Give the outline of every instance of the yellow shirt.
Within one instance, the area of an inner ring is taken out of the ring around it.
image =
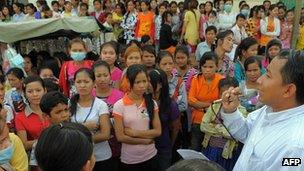
[[[23,145],[22,142],[18,136],[13,133],[9,133],[9,137],[13,145],[13,149],[14,149],[13,155],[10,161],[11,166],[16,170],[14,171],[27,171],[28,169],[28,158]]]
[[[113,18],[112,16],[114,22],[120,23],[123,19],[123,15],[121,16],[119,16],[115,11],[113,14]]]
[[[303,50],[304,48],[304,25],[303,23],[300,27],[298,40],[297,43],[296,49],[299,50]]]
[[[193,45],[197,45],[199,41],[199,25],[200,13],[196,10],[194,10],[194,12],[190,11],[185,12],[184,23],[186,23],[186,28],[185,32],[184,39],[188,44]]]

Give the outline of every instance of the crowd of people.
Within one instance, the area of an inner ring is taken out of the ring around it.
[[[295,14],[294,9],[289,9],[281,2],[274,4],[267,0],[262,4],[251,7],[244,1],[239,2],[239,12],[232,10],[234,0],[221,0],[209,1],[199,4],[197,0],[191,0],[183,2],[150,0],[115,2],[111,0],[95,0],[91,3],[87,0],[65,0],[51,1],[51,9],[44,0],[38,0],[36,4],[24,4],[16,2],[11,5],[1,6],[0,16],[1,22],[21,22],[50,18],[73,17],[94,17],[107,32],[115,32],[115,38],[102,44],[98,54],[89,52],[86,43],[80,38],[71,39],[67,46],[68,52],[58,52],[51,54],[45,51],[22,54],[24,63],[19,66],[1,69],[0,80],[0,170],[40,170],[44,171],[63,170],[155,171],[180,170],[193,164],[202,165],[207,170],[269,170],[280,170],[283,158],[288,157],[303,158],[303,134],[297,131],[303,128],[303,114],[304,54],[300,50],[304,50],[304,8],[302,9],[300,23],[294,23]],[[182,158],[175,150],[183,148],[201,152],[213,162],[200,161],[178,162],[176,166],[171,166]],[[296,49],[291,49],[292,27],[299,27],[299,33]],[[94,9],[88,10],[93,5]]]

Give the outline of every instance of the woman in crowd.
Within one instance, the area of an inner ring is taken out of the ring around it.
[[[261,47],[261,51],[265,53],[265,48],[269,41],[276,38],[280,35],[281,30],[280,21],[277,17],[278,15],[278,7],[274,4],[272,4],[269,9],[269,15],[264,19],[260,21],[260,26],[261,36],[260,43]]]
[[[196,47],[199,41],[199,34],[198,32],[199,28],[199,24],[200,14],[198,10],[197,9],[198,4],[197,0],[190,0],[189,3],[189,10],[187,10],[184,16],[184,20],[183,23],[181,36],[180,41],[180,43],[184,43],[188,45],[191,50],[190,53],[195,53]]]
[[[162,18],[162,25],[161,25],[159,41],[160,50],[166,50],[173,54],[175,50],[175,46],[176,46],[178,42],[175,40],[173,38],[171,25],[172,23],[172,14],[169,12],[167,11],[163,13]]]
[[[226,30],[228,31],[219,32],[216,37],[216,47],[214,51],[217,54],[218,58],[218,72],[223,75],[233,77],[234,75],[234,64],[232,60],[228,57],[226,53],[232,52],[231,51],[233,47],[233,32],[230,30]]]
[[[130,45],[126,50],[124,54],[124,59],[126,64],[126,68],[124,69],[122,77],[120,86],[120,90],[126,93],[127,92],[130,90],[130,85],[128,80],[126,76],[126,72],[129,66],[136,64],[141,64],[142,62],[142,53],[141,49],[137,46],[133,45]]]
[[[259,44],[261,35],[260,28],[260,23],[262,16],[263,14],[264,16],[264,10],[263,6],[261,6],[255,5],[251,10],[249,17],[248,21],[247,19],[246,31],[249,37],[251,37],[255,38],[258,42]]]
[[[125,14],[121,23],[121,26],[124,30],[124,39],[125,39],[127,44],[132,40],[135,38],[135,31],[137,20],[137,13],[135,9],[135,2],[134,4],[133,0],[127,0],[126,3],[127,13]]]
[[[142,64],[146,66],[148,72],[155,68],[156,66],[156,56],[155,49],[153,45],[146,45],[142,47]]]
[[[113,112],[115,123],[115,131],[118,141],[122,143],[121,160],[121,171],[134,170],[140,170],[153,171],[158,170],[157,165],[157,157],[156,159],[157,150],[155,147],[154,138],[161,136],[161,125],[159,117],[159,112],[157,103],[152,98],[152,94],[147,94],[149,83],[147,71],[145,70],[144,66],[137,64],[130,66],[127,70],[126,76],[130,83],[130,92],[125,94],[123,98],[114,104]]]
[[[4,101],[10,106],[15,110],[13,111],[20,111],[25,106],[21,106],[15,109],[13,103],[12,96],[11,98],[12,92],[13,90],[17,90],[18,93],[22,96],[24,101],[25,101],[23,86],[24,82],[22,81],[26,78],[24,73],[22,69],[18,68],[10,68],[6,74],[6,77],[8,82],[12,89],[5,92],[5,94]]]
[[[155,22],[154,17],[155,19],[155,14],[151,11],[149,9],[150,6],[148,1],[146,0],[140,2],[141,8],[141,12],[138,13],[136,26],[135,33],[135,39],[136,37],[139,41],[143,35],[149,35],[154,41],[155,35]]]
[[[295,14],[294,15],[294,10],[288,10],[286,14],[286,21],[283,23],[281,23],[281,30],[280,39],[282,43],[282,48],[285,49],[290,49],[291,47],[291,40],[293,27]]]
[[[10,6],[6,5],[5,5],[1,8],[2,14],[4,19],[1,21],[6,22],[10,22],[12,19],[11,12],[12,14],[11,10],[12,11]]]
[[[206,28],[204,26],[207,21],[208,21],[209,15],[212,12],[213,8],[213,3],[211,1],[207,1],[205,4],[204,8],[204,12],[201,16],[199,24],[199,33],[200,39],[201,41],[205,41],[205,32]]]
[[[14,16],[13,14],[12,21],[15,22],[19,22],[24,21],[25,17],[25,15],[23,11],[24,9],[24,5],[20,3],[14,3],[13,6]]]
[[[20,138],[21,139],[26,150],[29,151],[31,150],[34,143],[39,137],[42,131],[50,125],[50,123],[48,119],[45,115],[41,110],[40,106],[40,102],[41,98],[46,92],[45,86],[43,80],[38,76],[30,76],[24,79],[24,89],[25,97],[28,103],[25,107],[23,111],[17,113],[16,115],[15,122],[17,134]]]
[[[240,83],[245,80],[246,80],[246,77],[244,67],[244,61],[249,57],[257,55],[258,51],[258,43],[254,38],[250,37],[248,37],[241,41],[236,50],[234,62],[235,63],[234,68],[234,76],[237,80]]]
[[[122,76],[122,71],[116,66],[118,66],[117,61],[118,54],[117,53],[117,46],[116,42],[105,42],[101,47],[101,49],[100,58],[106,62],[107,62],[110,67],[111,71],[111,81],[110,85],[113,87],[117,88],[119,87],[119,83]]]
[[[217,73],[218,59],[217,55],[213,52],[206,52],[201,59],[199,63],[200,73],[193,78],[191,84],[188,97],[189,104],[192,108],[192,132],[191,147],[193,150],[200,151],[201,149],[201,143],[204,135],[200,132],[199,126],[206,110],[211,104],[215,100],[219,97],[219,93],[218,86],[219,82],[223,77]]]
[[[95,84],[95,77],[94,72],[90,69],[85,68],[81,68],[76,72],[74,77],[75,85],[76,89],[78,93],[73,96],[70,101],[70,105],[71,121],[76,123],[80,123],[84,125],[92,132],[94,145],[94,154],[96,158],[96,162],[94,170],[113,170],[113,166],[111,158],[112,155],[108,140],[110,137],[110,127],[109,112],[108,107],[106,103],[100,99],[92,96],[92,91]]]
[[[167,77],[164,71],[158,69],[154,69],[149,72],[150,82],[152,87],[153,97],[157,103],[159,107],[159,115],[161,123],[162,130],[162,134],[156,138],[155,143],[156,147],[158,151],[158,166],[160,171],[164,171],[171,166],[172,160],[172,154],[173,146],[177,137],[180,127],[180,113],[178,109],[177,103],[170,98],[169,93],[169,87]]]
[[[241,89],[243,93],[244,97],[241,98],[241,102],[242,106],[244,106],[248,112],[251,112],[261,107],[261,104],[259,104],[258,97],[258,90],[257,92],[258,84],[258,79],[262,74],[262,68],[261,61],[258,57],[254,56],[247,58],[244,63],[244,67],[246,74],[246,79],[247,77],[245,84],[240,84]]]
[[[106,18],[105,14],[107,13],[104,10],[103,2],[100,0],[95,0],[93,1],[94,9],[94,13],[93,11],[90,15],[94,17],[102,24],[105,22]]]
[[[278,55],[279,55],[279,54],[282,49],[282,45],[280,40],[278,39],[274,39],[270,41],[269,41],[266,47],[266,52],[265,57],[262,61],[262,66],[265,68],[267,68],[272,59]]]
[[[68,47],[69,52],[70,56],[72,59],[71,61],[67,61],[62,65],[59,77],[59,85],[61,89],[66,96],[70,97],[77,93],[76,89],[74,85],[74,76],[77,70],[81,68],[91,68],[93,64],[93,61],[89,60],[85,60],[87,53],[86,45],[84,41],[79,38],[74,38],[76,39],[71,40]]]

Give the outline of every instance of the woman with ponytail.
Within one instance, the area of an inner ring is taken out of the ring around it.
[[[112,154],[108,141],[110,137],[110,127],[109,112],[107,104],[102,100],[96,97],[92,97],[92,90],[95,84],[95,77],[94,72],[90,69],[85,68],[81,68],[76,72],[74,76],[75,86],[78,93],[73,96],[70,101],[70,105],[71,121],[76,123],[80,123],[87,127],[91,132],[93,136],[94,146],[94,154],[96,158],[96,162],[94,170],[113,170],[113,166],[111,158]]]
[[[117,140],[122,143],[121,156],[121,171],[132,170],[138,170],[153,171],[158,170],[156,157],[157,151],[155,147],[154,138],[155,138],[161,135],[161,125],[158,113],[158,107],[156,102],[152,100],[152,94],[147,92],[149,84],[148,74],[144,66],[139,64],[133,64],[127,70],[126,75],[130,85],[130,92],[126,93],[122,99],[115,103],[113,108],[114,122],[115,122],[114,126]]]

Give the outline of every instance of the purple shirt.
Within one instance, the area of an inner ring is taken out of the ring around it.
[[[162,132],[161,136],[157,137],[155,140],[155,145],[159,153],[160,152],[168,152],[172,151],[171,141],[170,134],[170,127],[169,129],[170,122],[171,122],[179,118],[180,112],[179,112],[177,103],[175,101],[171,101],[171,106],[170,104],[171,109],[170,113],[159,113],[162,128]]]

